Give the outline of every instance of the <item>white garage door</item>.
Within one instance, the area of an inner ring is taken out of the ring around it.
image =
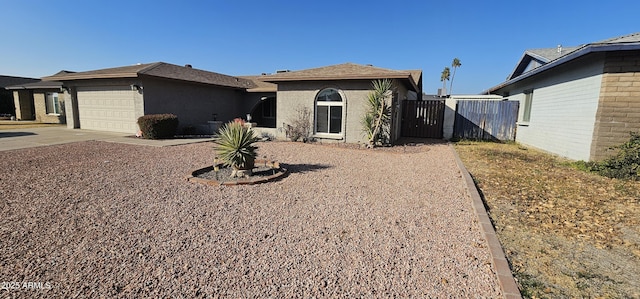
[[[77,96],[80,121],[80,128],[83,129],[118,132],[130,133],[134,134],[138,129],[135,111],[135,102],[136,92],[131,90],[130,86],[108,86],[110,87],[88,88],[78,88]]]

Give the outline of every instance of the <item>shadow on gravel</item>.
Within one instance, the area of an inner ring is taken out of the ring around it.
[[[330,165],[314,164],[282,164],[282,168],[283,167],[287,169],[289,173],[301,173],[318,171],[323,169],[327,169],[332,167],[334,167]]]
[[[0,138],[13,137],[19,137],[24,136],[37,135],[36,133],[30,132],[0,132]]]

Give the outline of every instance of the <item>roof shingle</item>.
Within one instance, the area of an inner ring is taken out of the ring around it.
[[[418,89],[418,83],[422,75],[422,70],[406,70],[402,71],[380,68],[367,65],[362,65],[350,63],[341,64],[328,66],[303,70],[297,71],[285,72],[262,76],[261,75],[260,80],[267,82],[300,81],[306,81],[358,79],[381,79],[385,78],[396,79],[409,79],[414,88]]]
[[[80,72],[60,72],[54,75],[42,78],[46,81],[67,81],[87,79],[122,78],[135,78],[144,75],[206,84],[243,89],[256,87],[256,84],[249,80],[207,71],[192,68],[184,66],[180,66],[162,62],[144,64]]]

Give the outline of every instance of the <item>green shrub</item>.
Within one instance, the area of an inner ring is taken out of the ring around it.
[[[172,114],[152,114],[139,117],[137,123],[139,127],[142,132],[142,137],[148,139],[162,139],[171,138],[175,135],[179,122],[177,116]]]
[[[640,133],[633,133],[632,131],[629,141],[612,148],[618,150],[617,154],[596,164],[595,170],[600,174],[607,177],[629,180],[640,180]]]
[[[244,124],[240,121],[234,121],[226,124],[219,129],[218,138],[215,142],[218,146],[216,148],[216,153],[225,165],[233,167],[237,169],[252,169],[257,155],[256,151],[257,147],[253,145],[259,139],[254,135],[254,131],[244,126]]]

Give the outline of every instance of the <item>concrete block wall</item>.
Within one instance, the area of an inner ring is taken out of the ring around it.
[[[621,51],[607,53],[604,66],[604,73],[601,84],[600,99],[598,107],[591,151],[591,160],[601,160],[615,153],[608,148],[625,143],[630,137],[629,132],[640,132],[640,51]]]
[[[14,90],[13,92],[14,104],[16,108],[16,120],[34,120],[35,116],[33,112],[34,109],[33,104],[33,94],[28,90]]]
[[[534,147],[564,157],[575,160],[589,160],[600,89],[604,60],[604,55],[594,55],[580,59],[568,64],[555,67],[554,71],[517,82],[498,92],[499,95],[506,91],[510,94],[507,98],[516,101],[520,101],[520,106],[517,126],[516,141],[525,145]],[[533,90],[533,96],[529,123],[523,121],[526,90]]]
[[[56,114],[48,114],[46,111],[46,91],[34,91],[33,95],[35,110],[35,120],[39,122],[46,123],[61,124],[65,123],[66,119],[64,113]],[[64,111],[65,107],[64,98],[64,93],[58,92],[58,98],[61,109]]]

